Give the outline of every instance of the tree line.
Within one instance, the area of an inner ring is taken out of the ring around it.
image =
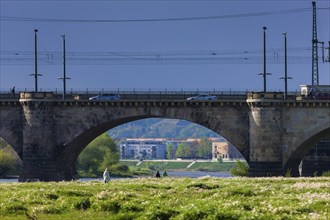
[[[200,138],[202,139],[198,142],[186,143],[188,142],[179,143],[177,147],[175,147],[171,144],[167,144],[167,149],[166,147],[167,155],[167,159],[186,158],[191,158],[198,159],[196,158],[203,159],[210,159],[212,156],[212,142],[207,138]]]

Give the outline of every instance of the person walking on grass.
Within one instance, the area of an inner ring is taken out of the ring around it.
[[[104,183],[108,183],[110,180],[110,176],[108,171],[107,168],[106,168],[103,174]]]

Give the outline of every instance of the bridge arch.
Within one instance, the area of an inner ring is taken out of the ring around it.
[[[325,138],[329,138],[330,136],[330,126],[328,122],[327,121],[323,123],[318,125],[307,132],[293,144],[293,146],[297,147],[293,149],[293,151],[285,163],[284,168],[286,170],[290,169],[293,170],[295,176],[299,175],[298,172],[298,167],[300,163],[303,159],[316,144],[321,140]]]
[[[199,111],[193,108],[179,109],[169,109],[144,108],[133,111],[122,110],[119,115],[117,110],[113,113],[111,109],[94,112],[74,126],[66,136],[61,139],[66,141],[58,146],[59,150],[57,161],[57,166],[63,170],[67,170],[65,179],[69,179],[71,175],[75,175],[75,164],[80,154],[90,142],[103,133],[113,128],[126,123],[142,119],[151,118],[157,118],[180,119],[201,125],[219,134],[225,138],[238,149],[248,162],[249,133],[248,118],[248,114],[234,113],[231,111],[227,112],[230,116],[229,118],[225,111],[222,115],[212,109],[209,111]],[[63,165],[71,167],[69,169],[62,167]],[[236,126],[239,122],[240,126]]]

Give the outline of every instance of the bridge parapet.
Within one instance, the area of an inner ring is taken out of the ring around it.
[[[282,92],[269,92],[265,93],[261,92],[249,92],[247,95],[247,99],[246,101],[250,107],[313,107],[330,107],[330,100],[306,99],[301,96],[288,96],[288,99],[285,100]]]
[[[22,92],[24,93],[20,93],[20,99],[53,99],[54,97],[54,93],[52,92]]]
[[[247,93],[247,97],[248,101],[250,99],[254,99],[263,100],[263,99],[270,100],[268,99],[277,100],[283,100],[284,97],[283,92],[265,92],[267,93],[261,92],[249,92]]]

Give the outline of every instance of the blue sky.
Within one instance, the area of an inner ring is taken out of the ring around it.
[[[263,37],[263,26],[267,26],[267,71],[273,74],[267,78],[267,90],[284,91],[284,82],[278,78],[284,75],[283,53],[284,41],[283,32],[287,32],[289,64],[288,65],[288,75],[294,79],[289,80],[289,91],[300,90],[299,84],[311,84],[312,73],[311,58],[312,20],[312,10],[307,10],[294,13],[290,10],[313,8],[310,0],[244,1],[233,0],[193,1],[186,0],[176,1],[86,1],[72,0],[64,1],[46,0],[42,1],[18,0],[1,0],[0,41],[1,45],[0,88],[6,91],[14,85],[18,89],[34,90],[34,78],[28,75],[34,73],[34,29],[38,29],[38,48],[40,60],[38,66],[38,73],[42,74],[38,81],[38,86],[40,90],[62,89],[62,81],[58,80],[63,71],[61,58],[62,48],[62,35],[66,34],[67,68],[67,76],[71,78],[67,83],[67,90],[136,89],[181,89],[252,90],[263,90],[262,77],[257,75],[263,71],[262,57]],[[325,41],[327,46],[330,39],[329,25],[330,17],[330,0],[317,0],[318,40]],[[330,84],[329,63],[319,62],[320,84]],[[216,16],[218,18],[172,21],[136,21],[143,19],[194,18]],[[28,18],[38,18],[31,21],[22,21]],[[265,11],[265,15],[251,16]],[[51,19],[47,23],[41,19]],[[229,14],[228,18],[220,17]]]

